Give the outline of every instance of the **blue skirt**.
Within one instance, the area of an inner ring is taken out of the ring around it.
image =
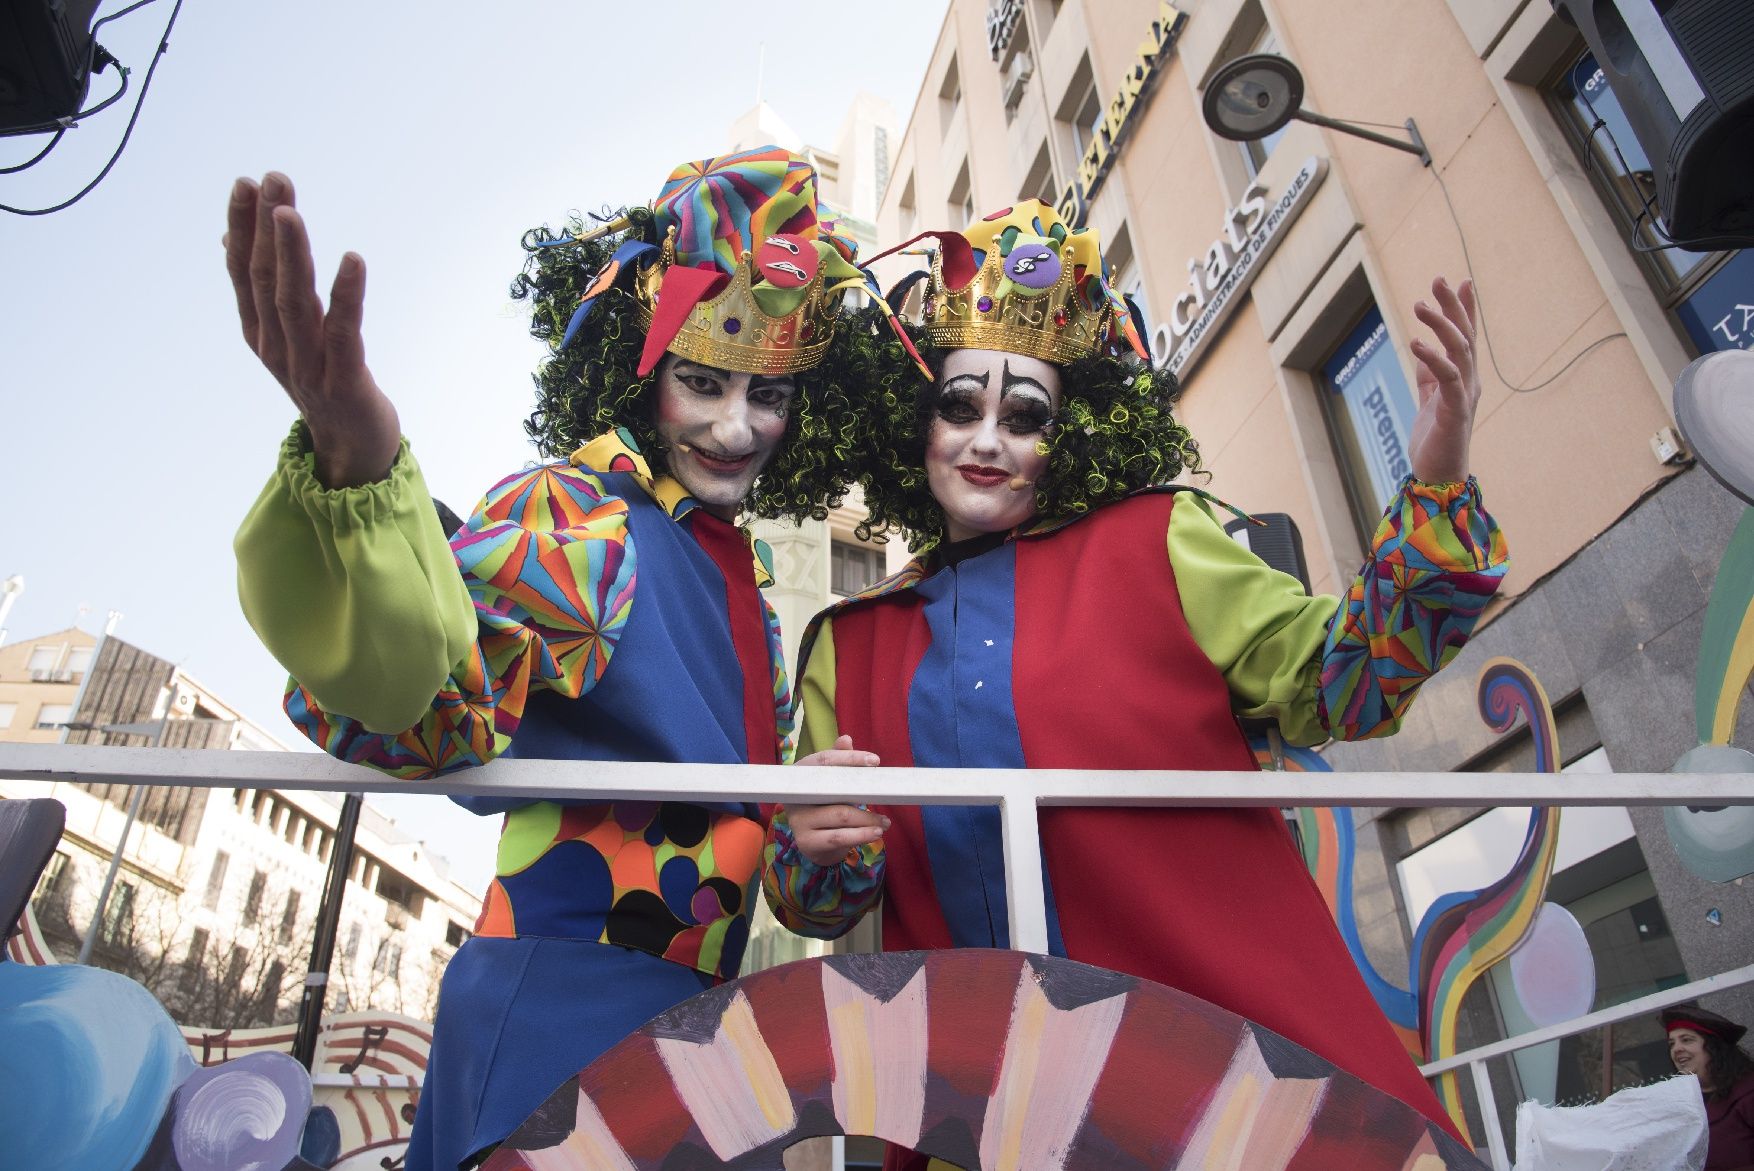
[[[563,1083],[654,1016],[714,985],[713,977],[646,953],[611,945],[579,940],[472,938],[457,951],[443,976],[431,1050],[405,1163],[407,1171],[455,1171],[469,1157],[509,1136]]]

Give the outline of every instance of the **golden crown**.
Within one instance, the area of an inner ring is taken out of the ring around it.
[[[1114,310],[1105,297],[1099,308],[1089,308],[1080,292],[1072,245],[1056,248],[1052,242],[1019,239],[1005,257],[996,246],[985,249],[985,259],[971,281],[961,290],[946,289],[943,268],[943,249],[934,250],[922,315],[928,341],[939,348],[976,348],[1018,353],[1061,365],[1093,354],[1108,338]],[[1051,263],[1059,268],[1051,283],[1040,279]]]
[[[735,266],[727,286],[718,294],[695,305],[666,347],[694,361],[737,372],[773,375],[795,373],[818,364],[832,341],[838,302],[847,281],[830,282],[828,263],[813,263],[808,283],[791,289],[769,286],[759,291],[770,299],[803,292],[789,312],[773,317],[762,308],[756,289],[757,272],[754,254],[745,250]],[[650,331],[665,275],[676,262],[676,228],[669,228],[657,263],[646,266],[635,275],[634,292],[642,329]],[[813,242],[798,241],[813,248]]]

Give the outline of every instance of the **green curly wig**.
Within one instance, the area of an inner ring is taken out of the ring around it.
[[[1044,517],[1076,516],[1201,467],[1198,447],[1189,432],[1175,419],[1171,407],[1181,390],[1173,375],[1128,358],[1099,354],[1060,366],[1062,399],[1053,430],[1042,442],[1050,460],[1034,492],[1037,511]],[[868,397],[872,436],[863,453],[859,474],[870,516],[858,531],[863,539],[881,539],[889,530],[902,532],[913,550],[928,549],[944,537],[943,514],[929,488],[925,466],[925,443],[940,400],[936,385],[924,384],[916,367],[902,357],[888,356],[881,373],[883,390]],[[946,352],[927,345],[921,332],[909,330],[931,369],[940,370]]]
[[[533,376],[538,400],[524,427],[544,457],[563,458],[593,438],[617,427],[631,432],[656,475],[669,471],[654,419],[656,371],[641,379],[636,373],[644,343],[633,294],[624,279],[601,294],[597,305],[564,352],[558,348],[582,293],[624,240],[658,241],[650,208],[626,209],[632,222],[625,232],[571,245],[542,247],[541,243],[580,234],[594,227],[575,215],[559,234],[539,226],[522,238],[529,258],[510,288],[512,298],[531,302],[531,334],[548,345],[550,353]],[[878,309],[845,311],[821,364],[796,376],[797,393],[782,445],[757,482],[745,508],[754,515],[772,519],[824,519],[843,499],[856,474],[858,452],[865,442],[867,388],[878,384],[873,372],[889,367],[888,350],[900,350]]]

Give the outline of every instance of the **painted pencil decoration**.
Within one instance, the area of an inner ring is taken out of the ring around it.
[[[1065,960],[1000,950],[964,949],[825,957],[772,968],[708,991],[648,1024],[565,1084],[487,1161],[486,1171],[656,1171],[659,1167],[774,1169],[784,1149],[807,1137],[840,1134],[874,1134],[970,1171],[1248,1168],[1259,1171],[1345,1166],[1351,1171],[1472,1171],[1485,1165],[1427,1118],[1269,1031],[1205,1002],[1153,983]]]

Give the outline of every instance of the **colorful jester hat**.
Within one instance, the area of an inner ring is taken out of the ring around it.
[[[1107,282],[1096,231],[1085,228],[1069,230],[1052,207],[1031,199],[986,216],[961,233],[925,233],[936,240],[921,316],[926,337],[936,347],[988,349],[1025,355],[1060,364],[1127,346],[1143,360],[1150,356],[1123,298]]]
[[[562,340],[562,349],[570,342],[601,293],[630,271],[641,326],[647,334],[637,374],[647,376],[668,349],[707,365],[751,374],[785,374],[807,369],[819,362],[831,342],[842,293],[855,288],[876,292],[868,277],[855,266],[856,243],[838,233],[818,201],[816,173],[805,160],[773,145],[685,164],[674,169],[651,207],[661,246],[641,240],[625,240],[587,288]],[[599,234],[627,227],[625,216],[598,229]]]

